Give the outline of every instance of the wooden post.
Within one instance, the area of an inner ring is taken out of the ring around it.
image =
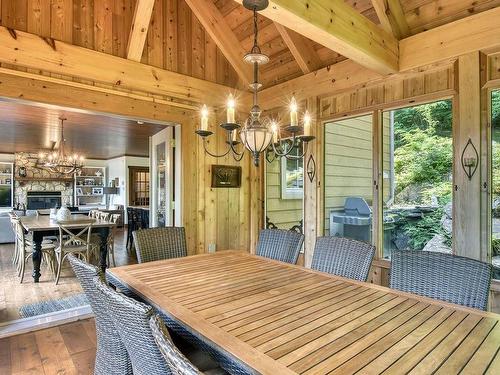
[[[319,194],[318,190],[320,178],[320,161],[318,157],[321,151],[321,139],[322,127],[318,120],[318,100],[315,96],[307,100],[307,110],[311,115],[312,119],[311,130],[311,134],[317,138],[310,142],[303,162],[304,180],[304,233],[305,237],[304,250],[304,261],[306,268],[311,266],[315,243],[319,232],[318,222],[317,218],[319,212],[318,208]],[[309,162],[314,166],[314,177],[311,182],[308,172]]]
[[[479,260],[486,260],[486,254],[481,253],[481,169],[486,166],[480,165],[470,181],[463,169],[461,160],[463,151],[470,139],[481,156],[481,116],[480,93],[480,55],[478,51],[458,57],[458,87],[459,95],[454,101],[455,122],[453,131],[454,137],[454,170],[453,219],[453,246],[455,254]],[[477,160],[478,164],[482,160]]]
[[[373,243],[376,247],[376,258],[382,259],[383,255],[383,185],[383,141],[382,143],[383,135],[383,127],[382,110],[374,110],[372,117],[372,140],[373,170],[372,176],[373,178],[373,202],[372,227]]]

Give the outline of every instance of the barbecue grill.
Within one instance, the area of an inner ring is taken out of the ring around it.
[[[363,197],[349,197],[345,199],[344,210],[332,211],[330,213],[330,235],[333,236],[346,237],[362,241],[369,242],[371,241],[371,231],[372,215],[370,207]]]

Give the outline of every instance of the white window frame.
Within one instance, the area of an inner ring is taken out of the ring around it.
[[[303,188],[287,188],[286,180],[287,172],[287,160],[284,156],[281,159],[280,171],[281,185],[281,199],[286,200],[296,200],[300,199],[302,200],[304,196],[304,192]],[[302,168],[302,180],[304,185],[304,166]],[[302,162],[304,164],[303,159]]]

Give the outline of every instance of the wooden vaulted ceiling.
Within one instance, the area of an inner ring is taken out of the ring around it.
[[[146,64],[232,87],[237,86],[242,74],[241,70],[234,69],[230,61],[237,60],[228,49],[219,48],[192,8],[213,5],[223,21],[236,38],[240,45],[234,46],[236,52],[247,51],[251,48],[253,27],[252,14],[234,0],[11,0],[1,0],[0,25],[126,58],[138,60]],[[500,0],[344,0],[347,4],[375,24],[401,38],[414,34],[499,6]],[[260,35],[259,39],[263,52],[271,57],[270,63],[261,69],[261,81],[268,87],[297,77],[314,70],[343,61],[345,57],[326,47],[296,33],[261,15],[259,19]],[[136,7],[142,11],[140,15],[142,24],[134,19]],[[141,53],[141,39],[146,41]],[[130,35],[136,34],[131,43]]]

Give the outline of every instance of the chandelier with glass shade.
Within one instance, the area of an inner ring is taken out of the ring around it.
[[[214,134],[208,128],[209,111],[206,105],[202,106],[200,127],[196,132],[203,140],[203,145],[206,153],[214,157],[224,157],[230,153],[236,161],[240,161],[244,156],[245,150],[237,151],[240,143],[252,154],[254,165],[259,166],[260,156],[264,153],[267,161],[271,162],[276,158],[299,159],[303,158],[307,151],[307,144],[315,138],[311,133],[311,116],[306,112],[303,116],[302,121],[299,120],[298,106],[294,97],[290,103],[290,123],[282,129],[277,120],[262,116],[262,111],[258,103],[258,93],[262,85],[259,81],[259,66],[269,62],[269,57],[261,52],[258,42],[258,33],[257,12],[267,8],[269,0],[244,0],[242,5],[253,12],[254,32],[254,44],[250,52],[244,56],[244,61],[253,65],[253,82],[249,85],[253,95],[253,104],[249,116],[243,125],[238,124],[235,118],[236,100],[231,94],[226,102],[226,122],[219,125],[225,130],[227,149],[221,154],[212,153],[208,149],[208,138]],[[290,136],[284,137],[280,136],[282,130]]]
[[[81,170],[83,166],[84,158],[83,156],[75,153],[74,154],[66,155],[65,151],[64,122],[67,118],[58,118],[61,122],[60,132],[59,147],[57,150],[45,151],[40,151],[38,157],[36,164],[36,167],[56,174],[65,175],[69,175],[77,172]]]

